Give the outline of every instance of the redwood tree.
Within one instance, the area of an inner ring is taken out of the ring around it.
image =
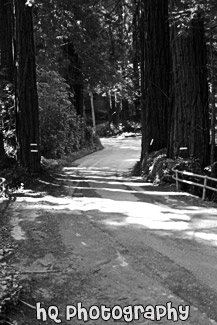
[[[31,172],[35,172],[39,171],[40,167],[39,140],[39,130],[38,107],[38,100],[36,82],[36,72],[34,46],[33,24],[32,15],[32,1],[20,0],[15,2],[16,22],[16,58],[17,72],[16,89],[17,105],[16,109],[17,121],[17,136],[19,147],[19,160],[22,166],[26,168]]]
[[[178,23],[174,23],[172,27],[171,42],[173,86],[172,84],[173,96],[172,94],[171,125],[168,152],[170,157],[178,156],[180,147],[186,147],[189,155],[200,159],[202,166],[209,164],[209,120],[208,97],[207,64],[205,35],[203,19],[200,14],[195,13],[189,26],[182,30],[177,27]]]
[[[146,157],[146,153],[166,147],[167,143],[168,125],[169,92],[169,34],[168,11],[168,0],[142,0],[142,10],[144,10],[144,24],[145,29],[144,33],[141,33],[142,37],[141,42],[145,49],[143,63],[143,54],[141,64],[142,70],[144,64],[144,89],[142,84],[142,121],[142,159]]]

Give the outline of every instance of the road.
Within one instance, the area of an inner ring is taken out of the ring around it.
[[[47,312],[50,305],[58,307],[58,318],[47,314],[47,321],[37,320],[33,312],[23,305],[22,315],[18,311],[13,316],[19,325],[30,323],[34,325],[43,323],[84,324],[84,319],[77,319],[73,314],[76,304],[80,303],[87,308],[94,306],[109,306],[111,310],[115,306],[112,318],[107,322],[101,318],[89,319],[89,324],[119,324],[128,323],[131,319],[131,324],[167,324],[175,322],[179,324],[217,324],[217,256],[216,252],[217,242],[217,211],[215,205],[183,192],[177,193],[173,186],[158,187],[148,183],[144,183],[141,178],[130,177],[127,171],[140,157],[140,138],[113,139],[103,139],[104,149],[76,161],[76,166],[68,167],[56,175],[54,181],[49,185],[54,187],[54,192],[40,194],[28,191],[18,199],[10,209],[12,232],[12,236],[20,245],[13,262],[20,271],[24,285],[28,290],[24,290],[23,299],[34,306],[38,301]],[[136,320],[137,313],[130,314],[130,306],[139,306],[141,312]],[[96,307],[92,307],[96,314]],[[190,310],[189,316],[187,305]]]

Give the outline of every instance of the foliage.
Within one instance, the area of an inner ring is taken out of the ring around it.
[[[40,128],[41,138],[42,154],[49,158],[59,158],[74,151],[79,150],[84,143],[85,139],[85,123],[81,118],[77,116],[70,99],[69,87],[61,76],[56,71],[49,71],[41,67],[38,71],[38,87],[40,114]]]
[[[140,173],[145,181],[149,181],[155,184],[170,183],[174,183],[172,176],[174,175],[173,168],[182,171],[186,171],[197,174],[204,174],[200,163],[199,159],[194,159],[193,157],[188,159],[184,159],[178,156],[176,159],[168,159],[166,153],[166,149],[161,149],[163,150],[156,151],[149,154],[142,164]],[[180,189],[191,193],[197,195],[201,196],[201,191],[198,187],[182,183],[180,183]],[[185,179],[194,182],[196,178],[189,176],[185,176]],[[134,167],[139,171],[138,164]],[[197,182],[201,182],[201,178],[198,178]],[[181,175],[178,177],[181,178]]]
[[[15,109],[14,105],[15,101],[13,86],[11,84],[7,83],[6,84],[2,82],[0,86],[1,87],[0,98],[0,108],[2,123],[2,127],[5,145],[7,155],[13,157],[15,157],[16,153],[16,132],[15,113]]]
[[[1,262],[1,258],[3,260],[4,255],[7,251],[0,250],[0,302],[0,324],[1,322],[1,316],[4,320],[4,308],[9,304],[15,303],[17,301],[21,287],[19,283],[18,277],[18,273],[14,271],[11,267],[6,264],[6,262]]]
[[[60,158],[66,155],[68,155],[81,149],[86,146],[93,147],[96,140],[91,127],[87,127],[83,118],[79,117],[76,113],[72,103],[72,94],[66,81],[62,78],[58,72],[46,70],[44,67],[37,70],[38,78],[38,88],[40,115],[40,126],[41,140],[42,154],[47,158]]]
[[[99,92],[105,91],[106,92],[110,89],[116,89],[121,90],[126,97],[132,89],[132,82],[131,77],[132,71],[132,67],[129,55],[131,38],[130,25],[132,19],[130,9],[130,1],[115,1],[115,2],[96,0],[94,2],[89,0],[77,1],[59,1],[55,0],[51,2],[45,2],[39,1],[37,5],[35,24],[37,48],[37,53],[39,62],[43,60],[47,57],[50,65],[55,70],[63,68],[67,65],[67,57],[61,60],[61,51],[64,45],[68,43],[72,43],[80,61],[84,84],[88,90]]]
[[[107,123],[101,127],[97,128],[97,134],[102,137],[107,136],[123,135],[127,137],[128,136],[135,136],[136,134],[140,134],[141,130],[141,124],[129,120],[122,123],[120,123],[117,125],[110,123],[110,125]]]
[[[0,208],[1,213],[0,228],[0,324],[7,324],[9,314],[8,311],[13,305],[17,303],[19,296],[21,288],[19,273],[9,262],[9,259],[13,253],[16,248],[16,244],[12,242],[11,238],[8,235],[9,227],[4,217],[7,204],[5,205],[1,201]]]
[[[80,149],[87,141],[89,131],[85,130],[84,121],[75,115],[71,102],[77,99],[74,87],[78,73],[80,82],[84,88],[84,93],[87,94],[91,91],[107,95],[110,90],[120,102],[124,97],[133,102],[132,66],[129,55],[131,36],[130,28],[131,14],[130,1],[109,1],[97,0],[93,1],[87,0],[59,1],[55,0],[46,2],[38,1],[34,8],[35,20],[36,51],[38,66],[38,82],[40,113],[42,154],[50,158],[59,157]],[[76,54],[76,60],[65,47],[71,46],[71,50]],[[70,89],[66,83],[70,84]]]

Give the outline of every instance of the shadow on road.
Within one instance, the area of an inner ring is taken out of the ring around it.
[[[216,205],[208,203],[194,196],[183,192],[176,192],[174,186],[154,186],[149,183],[144,183],[141,178],[131,177],[127,174],[122,174],[107,169],[70,167],[72,168],[66,168],[60,173],[55,174],[50,182],[42,181],[43,188],[53,189],[40,194],[29,191],[25,192],[16,199],[20,202],[26,202],[26,204],[35,205],[37,210],[40,209],[53,212],[62,212],[73,213],[73,211],[82,211],[89,214],[91,213],[98,223],[102,223],[108,227],[132,227],[157,231],[161,230],[161,235],[174,235],[196,240],[200,240],[209,244],[217,246],[217,234]],[[109,217],[104,216],[109,213]]]

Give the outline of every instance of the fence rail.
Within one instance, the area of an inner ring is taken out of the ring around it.
[[[217,192],[217,188],[212,187],[207,185],[207,181],[210,180],[214,182],[217,182],[217,179],[210,177],[205,175],[205,176],[184,171],[180,171],[173,168],[172,171],[176,174],[171,177],[176,181],[176,185],[177,191],[179,188],[179,182],[185,183],[203,188],[203,192],[202,199],[205,200],[206,193],[206,189],[208,189]],[[197,178],[204,179],[204,180],[203,184],[201,184],[183,179],[179,178],[179,174],[183,175],[190,176]]]

